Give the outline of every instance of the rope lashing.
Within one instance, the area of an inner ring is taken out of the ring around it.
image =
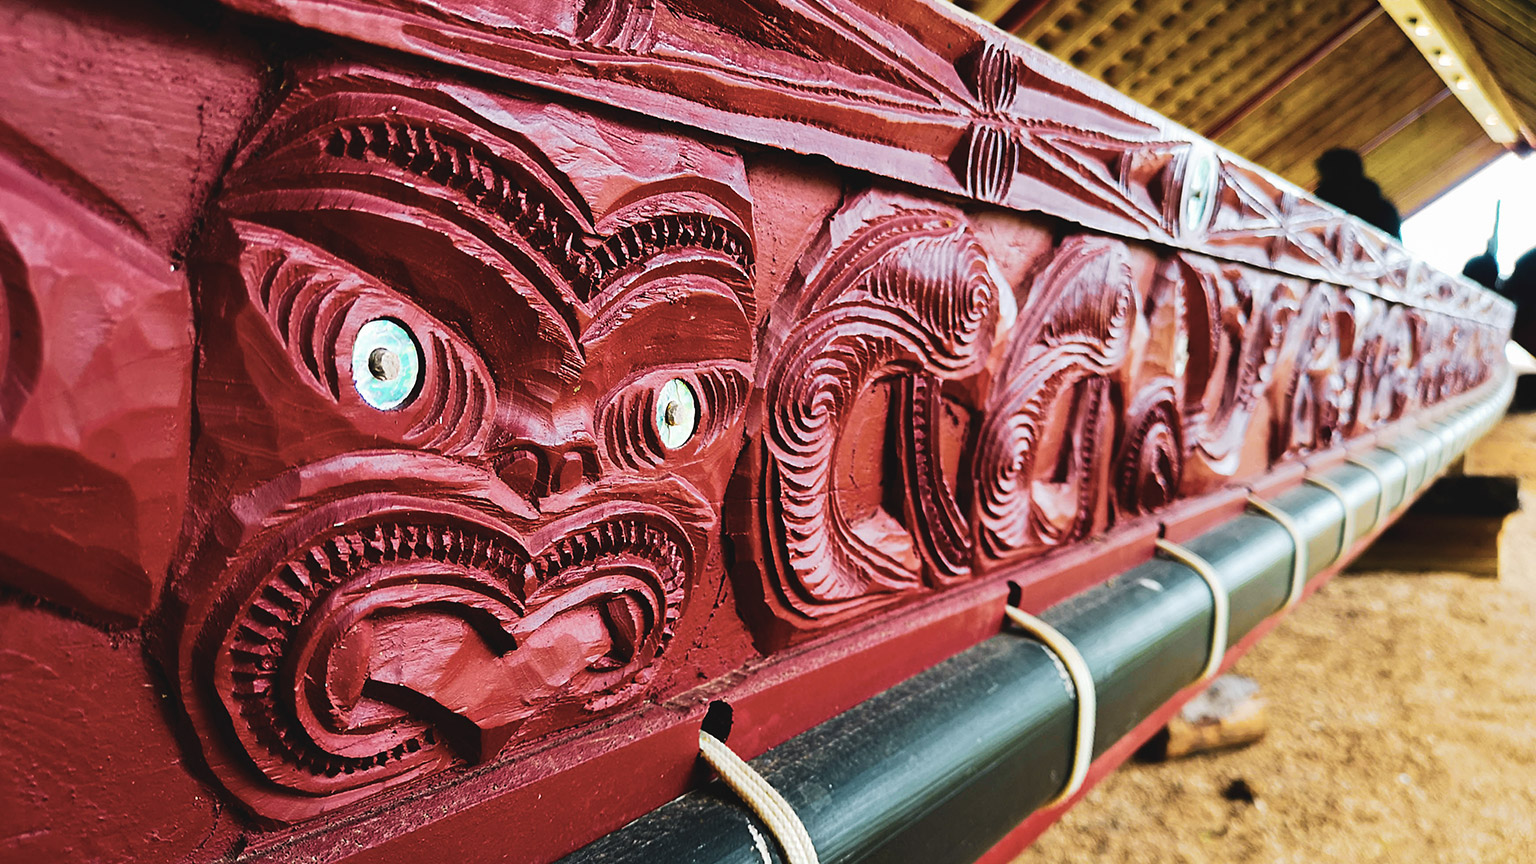
[[[1279,524],[1289,535],[1294,547],[1292,576],[1287,596],[1282,609],[1289,609],[1299,602],[1305,587],[1308,575],[1308,548],[1297,524],[1291,516],[1268,502],[1251,495],[1248,500],[1249,508],[1268,517]]]
[[[1090,668],[1080,652],[1063,634],[1041,619],[1010,605],[1005,605],[1004,610],[1008,619],[1055,654],[1063,664],[1075,690],[1078,714],[1073,762],[1064,787],[1042,807],[1053,807],[1071,797],[1081,789],[1092,762],[1097,712],[1096,691]]]
[[[1347,463],[1363,469],[1371,473],[1376,480],[1380,490],[1377,502],[1377,510],[1372,529],[1381,527],[1390,511],[1386,504],[1386,498],[1387,480],[1379,466],[1359,458],[1349,458]]]
[[[788,864],[819,864],[817,852],[803,823],[788,802],[764,777],[738,756],[723,742],[701,729],[699,733],[700,754],[725,783],[768,828],[784,852]]]
[[[1342,532],[1341,542],[1338,557],[1342,558],[1356,538],[1354,527],[1354,512],[1342,487],[1330,480],[1320,476],[1308,476],[1304,478],[1304,483],[1314,486],[1327,492],[1339,501],[1343,511]]]
[[[1427,463],[1423,466],[1426,470],[1421,472],[1419,486],[1412,490],[1407,489],[1408,482],[1407,477],[1408,471],[1411,464],[1410,460],[1402,451],[1395,447],[1384,445],[1377,445],[1376,449],[1388,453],[1403,462],[1404,466],[1404,474],[1405,498],[1407,498],[1409,493],[1417,490],[1417,488],[1422,487],[1427,471]]]
[[[1204,682],[1213,679],[1218,672],[1225,655],[1229,632],[1230,612],[1230,602],[1226,591],[1212,565],[1199,555],[1174,542],[1159,538],[1156,542],[1156,548],[1170,559],[1195,571],[1206,584],[1212,594],[1213,604],[1213,615],[1209,650],[1205,666],[1197,681]]]

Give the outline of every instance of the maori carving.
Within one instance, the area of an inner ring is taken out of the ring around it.
[[[1187,258],[1181,262],[1184,276],[1201,289],[1195,294],[1209,311],[1206,328],[1192,328],[1192,351],[1201,346],[1209,360],[1209,372],[1203,388],[1192,388],[1199,401],[1187,415],[1186,427],[1190,436],[1191,458],[1184,478],[1187,493],[1201,492],[1228,483],[1251,458],[1248,451],[1256,437],[1249,432],[1265,395],[1283,336],[1295,313],[1294,304],[1285,301],[1276,281],[1239,267],[1197,266]]]
[[[460,762],[490,760],[515,735],[625,702],[644,686],[643,669],[664,649],[688,593],[710,516],[675,500],[590,507],[543,525],[530,514],[500,511],[520,504],[474,469],[432,455],[403,453],[333,459],[297,470],[233,502],[222,522],[239,537],[233,554],[209,548],[226,570],[183,651],[198,671],[193,717],[207,724],[221,711],[239,749],[209,754],[216,772],[253,807],[274,818],[293,819]],[[253,786],[252,769],[265,781]]]
[[[301,819],[453,765],[491,760],[510,746],[633,703],[645,690],[707,572],[717,579],[719,499],[740,439],[753,355],[752,248],[742,165],[733,154],[543,106],[361,68],[317,73],[291,94],[227,177],[214,230],[196,268],[204,337],[198,405],[204,431],[194,458],[201,523],[176,588],[186,608],[176,657],[183,697],[217,776],[253,810],[277,820]],[[950,333],[950,309],[935,308],[935,331]],[[934,351],[959,349],[938,335]]]
[[[1036,284],[1016,323],[1003,364],[1006,375],[991,393],[980,432],[976,464],[979,538],[988,555],[1001,559],[1037,554],[1084,537],[1107,523],[1107,483],[1115,431],[1115,402],[1123,397],[1123,378],[1139,304],[1129,261],[1122,246],[1086,236],[1067,239]]]
[[[1439,281],[1383,237],[1251,166],[1210,153],[1208,143],[1048,56],[1021,44],[1003,41],[947,4],[843,2],[831,5],[759,0],[747,6],[695,0],[507,0],[492,14],[475,0],[226,0],[232,7],[580,98],[624,106],[683,126],[827,158],[844,167],[1023,210],[1043,210],[1095,231],[1143,239],[1307,279],[1329,281],[1453,315],[1488,301],[1466,289],[1421,291],[1417,283]],[[1185,209],[1187,189],[1201,206]]]
[[[524,842],[598,772],[656,765],[633,756],[699,700],[782,692],[789,674],[818,675],[799,706],[753,725],[758,744],[781,739],[975,633],[977,598],[1008,580],[1061,592],[1087,585],[1180,501],[1251,484],[1270,471],[1491,388],[1513,315],[1508,303],[1419,264],[1390,240],[941,3],[766,0],[222,0],[244,12],[343,36],[274,69],[225,29],[186,40],[180,4],[99,25],[83,42],[55,16],[36,28],[37,57],[92,57],[90,72],[117,76],[102,93],[146,94],[164,69],[202,70],[139,108],[189,120],[140,137],[66,118],[33,135],[47,107],[0,119],[0,580],[39,644],[68,622],[107,664],[163,689],[121,716],[94,679],[54,688],[123,723],[137,750],[101,741],[105,758],[198,746],[220,791],[203,795],[204,772],[163,769],[166,806],[131,842],[144,849],[175,825],[192,859],[335,858],[341,842],[395,842],[416,823],[505,796],[460,826],[525,811]],[[885,667],[846,671],[903,639],[870,619],[941,592],[931,642]],[[641,812],[677,775],[643,789],[609,789],[604,819]],[[1048,555],[1107,534],[1112,554],[1067,574]],[[557,856],[592,838],[578,824],[526,854]],[[554,783],[562,758],[617,743]],[[186,713],[187,724],[165,722],[162,698]],[[33,94],[58,91],[47,62]],[[858,623],[856,638],[805,645]]]
[[[759,380],[764,391],[764,437],[757,486],[767,530],[762,595],[775,614],[803,628],[969,575],[969,536],[958,495],[958,461],[940,453],[969,421],[970,410],[945,394],[979,372],[990,351],[1001,287],[965,217],[954,210],[892,194],[868,191],[844,206],[805,257],[772,319],[793,322],[787,333],[766,345]]]
[[[1179,414],[1176,382],[1171,379],[1160,379],[1145,385],[1128,410],[1126,433],[1115,471],[1114,487],[1117,516],[1138,516],[1152,512],[1170,503],[1179,496],[1185,455],[1183,431]]]
[[[1407,308],[1362,295],[1356,302],[1357,315],[1362,323],[1359,347],[1346,369],[1350,394],[1350,423],[1346,426],[1348,434],[1359,434],[1401,418],[1416,397],[1418,368],[1415,364],[1414,329]]]
[[[1114,475],[1115,519],[1147,515],[1179,497],[1184,480],[1184,465],[1192,458],[1189,433],[1202,416],[1202,401],[1212,375],[1213,351],[1221,338],[1213,312],[1217,299],[1210,295],[1208,281],[1184,256],[1174,256],[1158,267],[1142,308],[1148,329],[1146,342],[1133,373]],[[1187,193],[1181,211],[1189,211],[1191,197]]]
[[[1287,339],[1282,349],[1283,358],[1277,367],[1271,418],[1271,460],[1277,461],[1289,455],[1325,449],[1333,444],[1343,416],[1348,407],[1344,402],[1346,394],[1341,365],[1349,361],[1355,346],[1354,314],[1333,285],[1316,284],[1307,287],[1305,295],[1300,299],[1300,310]]]
[[[991,41],[983,41],[957,62],[957,68],[987,118],[972,122],[950,159],[952,169],[971,195],[985,201],[1001,201],[1005,199],[1017,171],[1021,148],[1018,138],[1005,124],[997,122],[1011,112],[1019,87],[1019,59],[1008,48]]]
[[[192,347],[190,302],[184,281],[132,236],[7,159],[0,156],[0,582],[77,611],[88,619],[120,626],[143,618],[157,601],[185,505],[186,457],[191,424],[188,409]]]

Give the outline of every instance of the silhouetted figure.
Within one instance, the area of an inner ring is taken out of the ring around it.
[[[1498,284],[1498,265],[1494,256],[1485,252],[1468,260],[1463,268],[1462,275],[1483,286],[1490,289],[1496,289]]]
[[[1498,251],[1498,236],[1501,214],[1502,200],[1496,202],[1493,227],[1483,253],[1468,260],[1464,266],[1462,275],[1490,289],[1499,290],[1497,257]]]
[[[1515,261],[1514,268],[1499,289],[1517,306],[1511,338],[1528,351],[1536,353],[1536,248],[1532,248]]]
[[[1378,185],[1364,175],[1363,163],[1360,154],[1350,149],[1334,148],[1324,153],[1314,162],[1320,178],[1315,194],[1321,199],[1379,228],[1395,237],[1400,237],[1400,216],[1395,206],[1383,196]]]

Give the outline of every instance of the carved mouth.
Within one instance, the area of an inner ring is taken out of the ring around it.
[[[286,523],[278,537],[309,536],[297,542],[269,541],[267,553],[246,557],[245,575],[229,585],[232,615],[206,622],[203,632],[217,639],[212,681],[244,752],[267,779],[299,796],[326,796],[325,808],[452,764],[490,759],[530,720],[559,724],[556,715],[598,711],[625,703],[643,688],[642,672],[665,648],[684,605],[695,558],[694,546],[681,524],[659,510],[625,502],[576,513],[521,540],[491,519],[424,501],[396,502],[387,511],[339,522],[331,513],[357,510],[358,500],[342,499]]]

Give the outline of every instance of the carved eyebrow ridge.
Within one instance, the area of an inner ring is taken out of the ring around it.
[[[674,213],[652,217],[618,229],[593,248],[588,255],[594,290],[584,300],[601,293],[602,283],[632,265],[672,249],[688,248],[719,253],[733,260],[745,278],[741,285],[731,284],[749,320],[753,318],[754,300],[749,287],[754,265],[751,246],[743,231],[735,225],[707,214],[693,213]]]
[[[581,229],[558,202],[543,192],[541,184],[483,147],[449,133],[406,122],[381,120],[347,124],[334,129],[322,144],[323,151],[333,156],[362,160],[379,159],[442,186],[458,191],[475,206],[497,216],[551,262],[580,295],[587,282],[588,257],[577,247]]]
[[[654,216],[626,226],[601,239],[589,250],[582,241],[585,232],[556,200],[542,192],[542,185],[486,148],[448,132],[394,119],[348,123],[332,130],[321,145],[325,154],[360,160],[377,159],[459,193],[476,206],[499,217],[559,270],[583,303],[598,295],[603,282],[628,266],[672,248],[695,248],[717,252],[734,259],[748,277],[754,268],[750,244],[741,228],[705,213],[679,213]]]
[[[692,213],[677,213],[651,217],[618,230],[601,242],[591,253],[593,282],[599,282],[633,262],[674,247],[690,247],[719,252],[735,259],[745,274],[750,274],[753,263],[749,245],[740,229],[706,214]]]

